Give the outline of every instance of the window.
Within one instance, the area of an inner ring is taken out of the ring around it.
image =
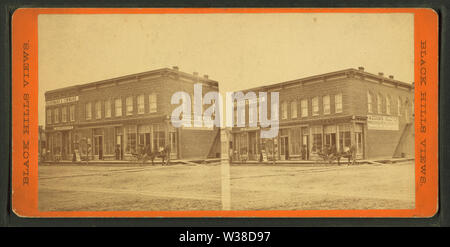
[[[51,124],[52,122],[52,110],[51,109],[47,109],[47,124]]]
[[[342,113],[343,110],[342,105],[342,95],[341,93],[336,95],[335,96],[335,113]]]
[[[109,99],[105,101],[105,118],[107,118],[111,117],[111,103]]]
[[[86,120],[90,120],[92,117],[92,107],[90,102],[86,104],[86,110],[85,110],[86,112],[85,117],[86,115]]]
[[[377,113],[380,114],[382,113],[382,98],[381,94],[377,94]]]
[[[387,96],[386,99],[386,114],[389,115],[391,114],[391,101],[390,96]]]
[[[297,101],[295,100],[291,102],[291,118],[297,118]]]
[[[323,97],[323,113],[326,114],[330,114],[330,96],[328,95],[324,96]]]
[[[313,136],[312,150],[310,151],[315,152],[321,152],[322,150],[322,126],[312,126],[311,128],[312,138]]]
[[[133,98],[134,97],[130,96],[126,98],[126,115],[132,115],[133,113]]]
[[[55,108],[54,111],[54,123],[59,123],[59,108]]]
[[[400,96],[397,100],[397,110],[398,116],[399,116],[403,115],[401,113],[401,100]]]
[[[67,107],[62,107],[62,114],[61,112],[62,117],[62,121],[63,123],[67,122]]]
[[[122,116],[122,99],[120,98],[116,99],[115,100],[115,116],[118,117]]]
[[[303,117],[307,117],[308,115],[308,101],[307,99],[303,99],[302,101],[301,99],[301,116]]]
[[[144,101],[144,95],[139,95],[137,98],[137,102],[138,114],[144,114],[145,110]]]
[[[138,126],[129,126],[126,128],[127,132],[127,138],[126,153],[130,153],[133,154],[137,152],[136,145],[137,133],[136,127]]]
[[[339,150],[341,151],[345,151],[350,148],[351,144],[351,131],[350,133],[351,128],[349,124],[342,124],[344,125],[339,125]]]
[[[312,97],[312,111],[313,109],[312,115],[315,116],[319,115],[319,99],[318,97],[314,97],[313,99]]]
[[[256,124],[258,120],[257,117],[259,116],[257,115],[258,109],[257,100],[252,99],[252,100],[245,101],[248,102],[249,126],[253,126],[253,124]],[[254,109],[256,110],[253,110]]]
[[[98,100],[95,104],[95,115],[96,119],[101,119],[102,112],[101,111],[101,102],[99,101]]]
[[[368,108],[368,113],[372,113],[373,111],[373,101],[372,94],[369,92],[367,92]]]
[[[152,113],[158,112],[157,111],[157,95],[154,93],[153,93],[149,95],[149,112]]]
[[[69,113],[70,121],[75,121],[75,105],[71,105],[69,108]]]
[[[288,114],[287,109],[287,102],[283,101],[285,102],[282,102],[281,109],[282,107],[281,111],[282,115],[282,119],[287,119],[288,116],[286,115]]]

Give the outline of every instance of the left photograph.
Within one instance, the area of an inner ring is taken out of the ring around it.
[[[216,127],[184,127],[176,128],[170,123],[172,111],[179,105],[170,103],[173,94],[182,91],[194,98],[194,84],[201,84],[203,95],[211,91],[218,92],[218,82],[210,78],[206,73],[184,72],[177,65],[156,67],[163,62],[149,56],[150,52],[141,49],[172,49],[168,46],[153,43],[135,42],[130,35],[159,35],[161,29],[149,30],[148,33],[129,29],[139,27],[134,24],[126,24],[127,18],[113,18],[121,24],[119,30],[108,29],[107,25],[102,25],[102,33],[96,32],[96,18],[87,17],[79,18],[40,15],[39,20],[39,77],[39,166],[38,206],[40,211],[154,211],[221,210],[220,141],[220,129]],[[113,55],[96,60],[88,59],[97,52],[104,55],[103,51],[91,50],[112,34],[110,46],[123,49],[135,54],[136,61],[123,60],[122,67],[114,68],[110,59],[114,59],[117,64],[123,51],[116,51]],[[78,64],[75,53],[87,60]],[[55,19],[68,26],[58,28]],[[146,56],[152,63],[141,62]],[[107,17],[99,19],[104,22],[109,21]],[[129,42],[130,46],[119,42]]]

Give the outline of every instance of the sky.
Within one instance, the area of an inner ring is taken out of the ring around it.
[[[381,71],[386,75],[394,75],[397,80],[410,83],[414,80],[414,21],[412,14],[405,13],[397,14],[299,13],[265,14],[113,14],[39,15],[38,21],[39,67],[39,125],[45,125],[45,110],[44,93],[49,90],[107,79],[167,67],[178,66],[180,70],[189,73],[197,72],[201,75],[208,74],[210,79],[218,81],[221,92],[235,91],[265,85],[326,73],[349,68],[365,67],[365,71],[376,74]]]

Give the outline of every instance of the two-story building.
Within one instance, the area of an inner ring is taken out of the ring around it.
[[[150,145],[153,150],[157,150],[161,147],[170,146],[171,157],[175,159],[182,159],[216,157],[220,156],[220,136],[218,128],[174,128],[170,122],[171,112],[178,106],[170,104],[172,95],[176,92],[183,91],[193,95],[195,83],[202,83],[204,94],[210,91],[218,91],[218,82],[210,79],[206,75],[202,77],[196,73],[190,74],[179,71],[178,67],[153,70],[146,72],[48,91],[45,93],[46,109],[46,119],[45,130],[47,142],[47,148],[54,159],[72,160],[74,150],[78,150],[81,156],[99,160],[116,159],[127,159],[137,152],[142,146]]]
[[[237,160],[242,154],[251,160],[258,160],[262,152],[270,158],[285,160],[289,159],[310,160],[318,159],[318,153],[326,147],[332,147],[339,151],[345,150],[354,145],[359,159],[384,158],[414,156],[414,85],[396,80],[391,76],[386,77],[381,72],[377,75],[365,72],[363,66],[356,69],[349,69],[275,84],[246,90],[242,92],[279,92],[279,128],[278,137],[271,139],[260,139],[260,127],[233,127],[232,132],[233,137],[231,145]],[[246,111],[248,124],[248,105]]]

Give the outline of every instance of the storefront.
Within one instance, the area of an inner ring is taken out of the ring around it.
[[[270,139],[260,139],[260,130],[235,129],[233,132],[232,146],[234,155],[233,160],[240,160],[243,156],[250,160],[259,160],[261,154],[267,160],[321,160],[319,155],[325,148],[335,150],[339,152],[349,150],[352,145],[355,145],[357,159],[364,159],[365,151],[364,139],[366,135],[365,128],[366,125],[364,120],[331,121],[318,121],[300,125],[280,127],[278,137]]]

